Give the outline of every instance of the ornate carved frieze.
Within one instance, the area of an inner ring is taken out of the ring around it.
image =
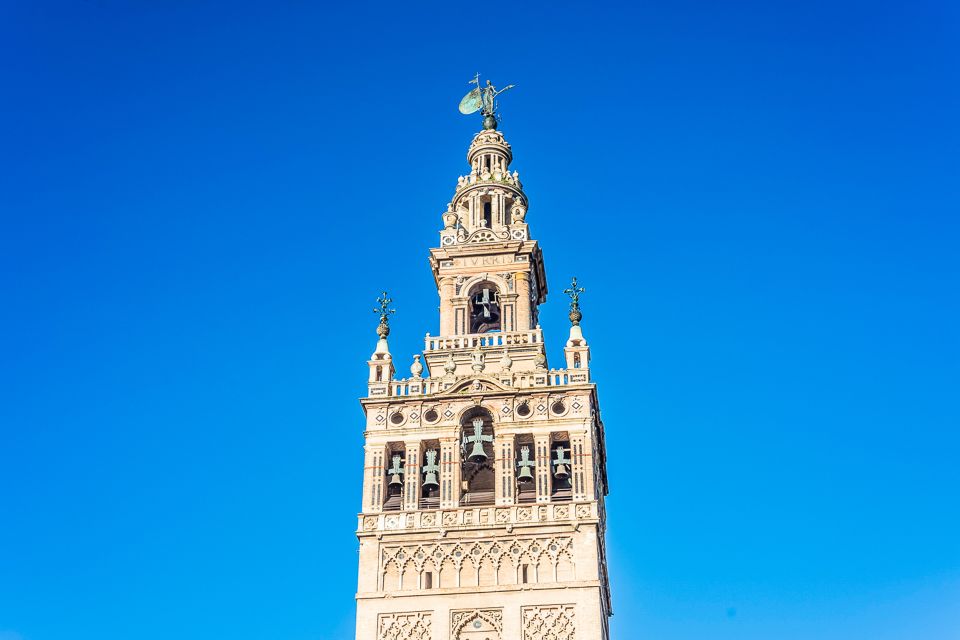
[[[577,523],[581,521],[593,521],[598,518],[597,503],[592,501],[585,503],[553,503],[537,505],[512,505],[499,507],[493,506],[452,509],[440,509],[372,515],[372,514],[361,515],[358,528],[358,534],[395,531],[401,529],[428,530],[470,528],[487,524],[505,525]]]
[[[573,581],[577,578],[573,555],[573,538],[569,536],[541,536],[513,539],[414,543],[399,545],[384,545],[381,549],[381,590],[388,592],[423,588],[425,574],[430,574],[431,588],[451,588]]]
[[[531,606],[522,608],[522,640],[575,640],[576,632],[575,609],[574,605],[550,605],[546,606]]]
[[[451,630],[450,637],[454,640],[501,640],[503,615],[501,609],[474,609],[474,610],[451,611]]]
[[[377,640],[432,640],[432,614],[428,612],[411,612],[409,613],[400,613],[380,614],[378,621],[378,631]]]

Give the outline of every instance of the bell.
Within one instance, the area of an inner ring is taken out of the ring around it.
[[[425,476],[423,484],[423,489],[430,489],[430,490],[439,488],[439,485],[436,473],[428,472]]]
[[[525,446],[520,449],[521,459],[517,464],[517,465],[520,470],[517,477],[517,481],[520,483],[528,483],[533,481],[534,479],[531,469],[535,464],[535,462],[529,459],[529,447]]]
[[[563,446],[556,448],[556,460],[554,460],[554,477],[561,481],[569,478],[569,459],[565,457],[566,450]]]
[[[401,456],[395,454],[392,459],[393,465],[387,472],[391,475],[389,486],[402,486],[403,483],[402,476],[404,472],[401,466]]]
[[[481,442],[474,442],[472,450],[468,457],[471,462],[478,463],[482,463],[487,460],[487,456],[484,450]]]
[[[440,489],[440,484],[437,480],[437,474],[433,473],[428,473],[423,480],[423,489]]]
[[[532,473],[529,467],[523,466],[520,471],[517,478],[518,482],[523,483],[527,483],[532,482],[534,478]]]
[[[437,450],[428,450],[426,453],[426,457],[427,461],[424,467],[424,479],[422,487],[426,490],[438,489],[439,485],[437,477],[437,473],[440,467],[436,464]]]
[[[493,442],[493,435],[485,435],[482,433],[483,423],[482,419],[473,419],[474,435],[470,436],[464,436],[463,441],[464,450],[469,443],[473,442],[473,447],[467,458],[470,461],[478,464],[486,462],[487,456],[483,448],[483,442]]]

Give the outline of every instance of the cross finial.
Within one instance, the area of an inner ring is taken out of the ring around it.
[[[585,289],[581,286],[578,286],[577,278],[573,276],[570,286],[562,292],[571,298],[569,317],[573,325],[579,325],[580,319],[582,319],[582,313],[580,312],[579,301],[580,294],[585,293]]]
[[[380,316],[380,323],[377,329],[377,333],[381,338],[385,338],[389,333],[389,315],[396,313],[395,309],[389,308],[389,305],[393,302],[392,298],[389,298],[387,292],[383,291],[380,297],[376,298],[377,306],[372,311]]]

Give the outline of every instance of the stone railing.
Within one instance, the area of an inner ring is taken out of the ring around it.
[[[428,334],[425,338],[425,351],[429,352],[459,349],[472,349],[478,347],[515,346],[537,344],[543,343],[542,330],[538,328],[526,331],[514,332],[501,332],[477,334],[471,334],[444,336],[432,336]]]
[[[491,526],[510,527],[543,524],[577,523],[583,521],[595,521],[598,517],[597,502],[575,502],[466,507],[423,510],[407,512],[387,512],[376,514],[359,514],[358,533],[375,533],[395,531],[426,530],[442,531]]]
[[[481,173],[472,172],[467,175],[459,177],[455,191],[458,192],[475,184],[492,182],[508,184],[514,186],[519,190],[522,190],[522,184],[519,178],[518,172],[502,171],[498,169],[494,171],[485,171]]]

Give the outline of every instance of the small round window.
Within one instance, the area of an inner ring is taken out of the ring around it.
[[[531,412],[531,410],[528,403],[524,402],[517,407],[516,411],[517,415],[523,417],[528,416]]]
[[[397,425],[402,424],[404,420],[404,415],[400,412],[396,412],[391,415],[390,419],[391,423]]]
[[[558,414],[559,415],[565,412],[566,408],[562,400],[557,400],[559,401],[554,402],[551,408],[554,414]]]
[[[424,419],[428,422],[435,422],[439,419],[439,415],[436,410],[430,409],[424,413]]]

